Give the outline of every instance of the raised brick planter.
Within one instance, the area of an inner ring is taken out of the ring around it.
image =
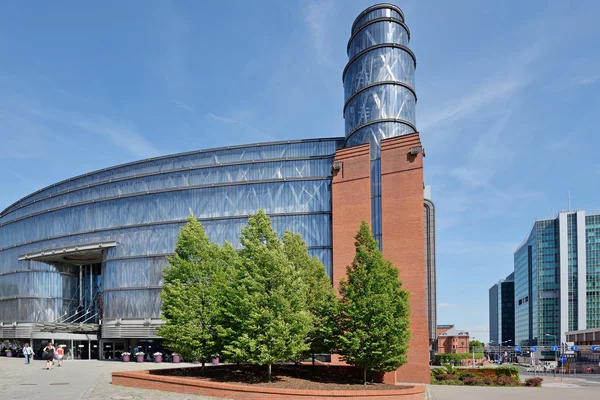
[[[152,374],[147,370],[130,372],[112,372],[112,384],[143,389],[150,389],[234,399],[260,400],[265,399],[272,400],[329,399],[333,398],[337,400],[422,400],[425,396],[425,386],[416,386],[394,390],[380,390],[340,391],[306,390],[284,389],[230,384]]]

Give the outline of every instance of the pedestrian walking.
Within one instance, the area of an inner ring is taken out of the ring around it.
[[[25,343],[23,350],[23,352],[25,359],[25,364],[30,364],[30,361],[33,357],[33,351],[31,347],[30,347],[28,343]]]
[[[62,360],[64,356],[64,346],[66,345],[60,345],[56,350],[56,357],[58,361],[58,367],[61,367],[62,365]]]
[[[52,343],[48,343],[48,344],[43,350],[42,356],[46,361],[46,369],[49,370],[52,368],[55,350],[53,345]]]

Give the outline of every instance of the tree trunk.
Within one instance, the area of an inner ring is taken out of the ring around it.
[[[363,384],[366,385],[367,383],[367,368],[365,368],[367,367],[363,368]]]
[[[202,374],[204,377],[205,373],[205,363],[203,360],[202,365]]]
[[[272,364],[268,364],[268,382],[271,383],[272,379]]]
[[[315,373],[315,355],[313,352],[312,357],[312,372],[314,376]]]

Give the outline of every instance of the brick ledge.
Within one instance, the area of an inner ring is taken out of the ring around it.
[[[323,398],[332,397],[336,398],[361,399],[367,398],[371,399],[423,399],[426,387],[417,385],[412,387],[394,390],[335,391],[315,390],[302,390],[239,385],[198,380],[151,374],[149,370],[127,372],[112,372],[112,383],[118,385],[139,388],[148,388],[176,392],[188,392],[194,387],[194,392],[214,396],[217,392],[226,397],[236,394],[242,398],[247,394],[261,394],[266,395],[271,399],[281,398],[312,397]],[[204,388],[208,393],[203,393]]]

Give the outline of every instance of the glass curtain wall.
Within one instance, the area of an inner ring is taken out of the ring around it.
[[[398,7],[388,4],[382,4],[368,8],[359,15],[353,25],[350,39],[347,46],[349,61],[343,73],[345,103],[344,112],[346,138],[345,147],[369,143],[371,162],[371,223],[373,233],[381,248],[382,223],[381,218],[381,172],[380,141],[384,139],[416,132],[415,106],[417,101],[414,82],[416,58],[407,46],[410,39],[410,34],[402,12]]]
[[[343,145],[343,139],[334,138],[244,146],[194,152],[141,161],[110,168],[70,179],[41,190],[12,205],[0,214],[0,321],[49,322],[78,313],[67,322],[80,322],[102,311],[104,318],[158,318],[160,314],[160,288],[167,255],[172,254],[179,231],[190,214],[202,222],[211,240],[222,243],[226,240],[239,248],[239,235],[249,216],[262,209],[271,216],[274,229],[281,234],[288,229],[302,235],[312,255],[319,257],[331,275],[331,166],[335,151]],[[116,246],[105,251],[103,265],[82,266],[82,303],[79,312],[79,267],[28,260],[18,261],[24,255],[48,250],[115,241]],[[96,322],[99,314],[86,322]]]

